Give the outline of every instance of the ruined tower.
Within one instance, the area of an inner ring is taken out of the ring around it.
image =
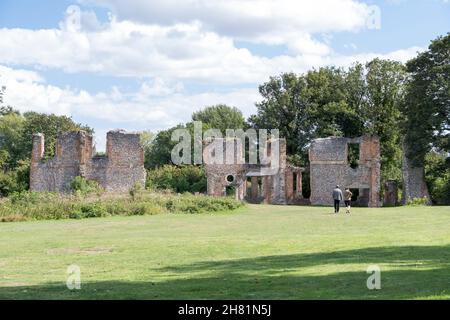
[[[302,174],[303,168],[295,167],[288,164],[286,157],[286,139],[269,139],[264,147],[268,161],[267,163],[246,163],[239,139],[222,139],[216,138],[213,143],[218,147],[215,151],[226,154],[227,148],[234,148],[233,158],[226,161],[226,155],[220,158],[224,160],[214,164],[211,154],[216,152],[210,152],[207,145],[204,150],[203,157],[205,164],[205,170],[207,177],[207,194],[213,196],[225,196],[229,191],[233,192],[237,200],[245,200],[252,203],[284,204],[297,203],[303,200],[301,185]]]
[[[107,191],[117,191],[121,192],[128,191],[136,182],[142,185],[145,184],[144,154],[139,134],[133,133],[127,133],[121,130],[107,132],[107,151],[105,156],[95,156],[95,150],[93,146],[93,137],[84,131],[67,132],[58,136],[55,151],[55,156],[43,162],[45,138],[42,133],[33,134],[33,145],[30,170],[30,191],[39,191],[66,192],[70,190],[70,182],[77,176],[96,181]]]
[[[313,140],[309,151],[311,194],[310,200],[312,205],[329,205],[333,203],[332,194],[333,188],[337,185],[343,188],[357,189],[359,194],[357,204],[364,206],[377,207],[381,206],[380,199],[380,142],[378,137],[374,136],[364,136],[355,138],[336,137],[322,138]],[[356,160],[355,164],[352,168],[349,157],[349,150],[353,150]]]

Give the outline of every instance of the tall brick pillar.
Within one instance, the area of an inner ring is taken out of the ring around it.
[[[387,206],[396,206],[398,202],[397,195],[398,190],[397,186],[397,182],[394,180],[389,180],[385,182],[384,193],[384,205]]]
[[[259,195],[258,176],[252,176],[251,179],[251,199],[256,201]]]
[[[272,176],[265,176],[263,180],[264,190],[264,203],[268,203],[268,204],[272,203],[272,192],[273,180]]]
[[[31,191],[35,191],[36,179],[37,179],[36,175],[36,171],[38,166],[41,161],[44,154],[44,145],[45,141],[44,136],[42,133],[37,133],[32,135],[32,150],[30,168],[30,189]]]
[[[43,156],[44,152],[44,135],[41,133],[37,133],[32,135],[32,150],[31,163],[36,163],[40,162]]]
[[[303,196],[302,195],[302,173],[303,172],[299,171],[297,173],[297,181],[295,182],[297,185],[297,195]]]

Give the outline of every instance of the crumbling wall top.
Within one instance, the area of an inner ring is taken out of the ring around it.
[[[30,170],[30,190],[35,191],[57,191],[62,192],[67,191],[68,185],[75,176],[82,176],[89,180],[94,180],[101,184],[108,191],[126,191],[137,182],[144,186],[145,180],[144,155],[143,148],[140,143],[140,133],[127,133],[122,130],[115,130],[107,133],[107,154],[102,157],[94,156],[93,136],[83,130],[62,133],[57,138],[55,156],[45,162],[41,161],[44,150],[44,134],[33,134],[33,143],[32,158]]]

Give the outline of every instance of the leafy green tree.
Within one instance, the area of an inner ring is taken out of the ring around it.
[[[179,193],[188,192],[194,193],[197,192],[206,192],[206,175],[203,168],[201,166],[187,165],[182,166],[166,165],[148,171],[146,186],[147,188],[162,189],[169,189]]]
[[[210,128],[219,129],[224,135],[227,129],[242,129],[246,127],[245,119],[241,111],[235,107],[231,107],[223,104],[216,105],[207,107],[202,110],[192,113],[192,121],[201,121],[205,124]]]
[[[0,197],[9,195],[15,192],[20,192],[29,189],[29,161],[19,161],[16,168],[14,170],[0,171]]]
[[[32,135],[38,132],[43,133],[45,137],[45,149],[44,158],[46,158],[54,156],[57,137],[60,133],[77,130],[84,130],[92,134],[94,130],[88,126],[76,123],[69,117],[65,116],[59,116],[52,114],[46,114],[34,112],[27,112],[23,114],[25,119],[19,143],[20,143],[20,149],[18,155],[18,159],[28,159],[30,155],[32,147]]]
[[[62,132],[66,131],[83,129],[91,133],[94,131],[90,128],[76,123],[70,118],[63,116],[50,115],[33,112],[22,114],[10,107],[2,107],[0,110],[0,169],[0,195],[5,196],[13,192],[24,190],[28,188],[29,178],[29,168],[32,144],[32,134],[38,132],[44,133],[46,141],[45,144],[45,157],[53,156],[57,135]]]
[[[4,103],[3,102],[4,96],[6,89],[6,87],[4,86],[0,86],[0,104]]]
[[[408,146],[408,152],[407,156],[415,166],[419,167],[423,166],[425,156],[432,147],[436,147],[446,151],[450,150],[450,32],[446,36],[442,36],[432,41],[427,51],[421,53],[415,58],[409,61],[406,66],[410,76],[409,84],[407,89],[406,100],[404,107],[404,113],[408,116],[405,125],[406,136],[405,141]]]
[[[194,132],[194,125],[193,121],[202,121],[202,130],[204,131],[211,128],[219,129],[224,135],[227,129],[237,129],[246,128],[247,125],[241,111],[236,108],[225,105],[216,105],[214,106],[210,106],[192,114],[192,121],[185,124],[180,124],[174,127],[158,132],[146,150],[145,157],[145,167],[148,169],[168,164],[172,164],[171,157],[171,151],[178,142],[170,140],[175,129],[187,129],[191,136],[193,146]],[[193,152],[193,147],[191,151]]]
[[[257,110],[257,114],[250,117],[248,121],[255,129],[279,129],[280,136],[285,138],[287,142],[287,150],[288,154],[295,154],[309,140],[312,129],[308,112],[309,104],[306,81],[303,76],[298,76],[293,73],[285,73],[275,77],[270,77],[269,81],[259,86],[259,91],[264,100],[256,104]]]
[[[387,60],[382,60],[377,58],[366,64],[366,91],[365,102],[363,105],[363,111],[365,123],[363,131],[367,134],[379,136],[380,140],[382,176],[382,186],[387,179],[401,180],[401,151],[402,135],[401,128],[402,114],[400,110],[404,101],[405,85],[407,79],[405,67],[399,62]]]
[[[360,118],[358,110],[351,109],[356,106],[348,104],[347,97],[346,74],[342,69],[331,67],[317,69],[310,71],[306,74],[306,78],[308,89],[308,98],[310,102],[310,111],[313,122],[313,126],[314,130],[313,137],[334,136],[355,136],[360,134],[363,122]]]
[[[0,116],[4,116],[8,114],[13,114],[20,115],[20,112],[14,109],[10,106],[1,106],[0,109]]]
[[[435,204],[446,205],[450,205],[450,158],[446,152],[440,152],[430,151],[425,157],[425,178],[430,191],[430,195],[432,199]]]
[[[400,122],[401,118],[400,108],[404,98],[404,90],[406,75],[404,66],[397,62],[386,60],[375,59],[364,65],[357,62],[347,70],[331,67],[313,70],[301,75],[290,73],[282,74],[277,77],[271,77],[269,81],[260,86],[260,92],[263,98],[262,102],[256,104],[257,114],[250,117],[249,122],[256,128],[279,128],[281,136],[287,138],[288,143],[287,147],[288,159],[296,164],[308,166],[308,155],[307,150],[312,139],[330,136],[340,136],[353,137],[365,134],[371,134],[380,136],[382,159],[382,181],[389,179],[395,179],[400,180],[401,132]],[[307,179],[308,171],[304,175]],[[309,187],[305,183],[305,190]]]
[[[171,151],[177,142],[172,141],[171,137],[174,130],[186,128],[186,126],[182,124],[177,125],[177,126],[164,130],[158,132],[155,137],[147,148],[145,148],[145,168],[149,169],[158,167],[165,164],[172,164],[171,157]]]
[[[3,171],[7,171],[16,167],[18,161],[22,159],[21,156],[22,152],[20,143],[23,132],[23,128],[25,123],[25,119],[19,113],[15,112],[10,109],[7,113],[5,109],[0,116],[0,165]],[[31,149],[29,151],[31,154]]]
[[[300,163],[307,166],[307,149],[312,139],[331,135],[338,136],[355,136],[360,135],[363,129],[364,121],[361,115],[361,103],[356,103],[355,90],[359,87],[348,85],[358,79],[352,72],[348,74],[341,69],[329,67],[310,71],[303,75],[296,75],[292,73],[286,73],[276,77],[271,77],[269,81],[260,86],[259,90],[263,98],[262,102],[256,104],[257,114],[250,117],[249,121],[253,127],[270,129],[278,127],[281,136],[287,138],[287,151],[288,155],[300,154]]]

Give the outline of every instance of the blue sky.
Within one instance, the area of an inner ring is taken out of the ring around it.
[[[5,101],[22,111],[31,110],[69,115],[78,121],[96,128],[98,149],[104,149],[104,135],[109,129],[119,128],[156,131],[189,120],[191,113],[207,105],[225,103],[237,106],[247,116],[255,111],[254,104],[259,98],[257,86],[267,80],[269,76],[289,71],[301,73],[311,68],[326,65],[347,66],[357,60],[363,62],[377,57],[406,61],[428,46],[431,40],[450,31],[450,0],[389,0],[371,1],[349,0],[320,0],[312,1],[272,0],[156,1],[133,0],[129,1],[109,0],[49,1],[1,0],[0,8],[0,84],[7,86]]]

